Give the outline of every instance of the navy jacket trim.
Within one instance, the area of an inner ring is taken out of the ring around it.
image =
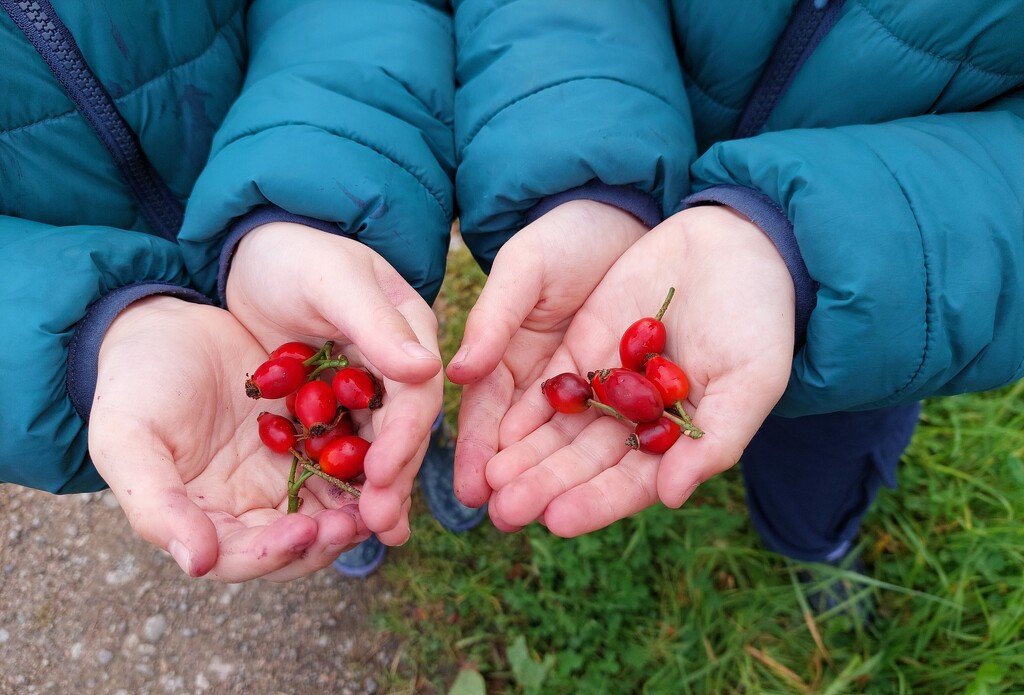
[[[98,371],[98,353],[105,334],[116,317],[132,303],[148,296],[159,294],[173,296],[187,301],[210,304],[210,300],[199,291],[163,282],[143,282],[124,286],[107,293],[91,305],[86,314],[76,327],[69,345],[67,372],[67,388],[73,406],[84,421],[88,422],[96,386]]]
[[[526,219],[527,225],[561,204],[574,200],[586,199],[609,204],[633,215],[651,229],[663,220],[660,206],[652,196],[632,186],[624,185],[608,185],[596,179],[580,186],[544,198],[528,211]]]
[[[690,195],[682,201],[682,209],[709,204],[720,204],[734,209],[762,229],[775,245],[782,257],[793,280],[796,298],[795,329],[795,343],[797,349],[804,344],[810,315],[816,303],[816,296],[819,285],[811,277],[801,254],[792,224],[785,212],[774,200],[757,190],[737,185],[716,185]]]

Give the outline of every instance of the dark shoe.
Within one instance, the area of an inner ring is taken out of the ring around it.
[[[454,493],[454,442],[450,429],[440,416],[431,435],[428,448],[418,475],[418,481],[432,516],[446,529],[453,532],[465,532],[479,525],[487,514],[486,505],[479,508],[471,508],[460,503]]]
[[[805,596],[809,606],[816,615],[841,615],[849,618],[862,629],[869,627],[874,621],[876,608],[874,595],[870,587],[849,576],[850,573],[867,576],[867,568],[859,557],[847,556],[836,560],[820,563],[821,566],[834,566],[835,570],[813,567],[801,570],[796,574],[806,591]]]
[[[382,564],[386,555],[386,546],[378,540],[376,536],[371,536],[351,550],[341,554],[332,566],[343,575],[354,578],[363,578],[375,572]]]

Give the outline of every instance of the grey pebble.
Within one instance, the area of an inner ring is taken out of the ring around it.
[[[155,614],[146,619],[143,628],[142,635],[144,639],[151,643],[156,643],[162,638],[166,631],[168,624],[167,618],[162,614]]]

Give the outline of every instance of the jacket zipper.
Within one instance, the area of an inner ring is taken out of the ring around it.
[[[740,118],[734,134],[735,139],[756,135],[764,126],[771,112],[792,82],[796,74],[834,25],[846,0],[801,0],[795,10],[773,51],[759,80]]]
[[[118,111],[114,102],[87,64],[67,27],[62,23],[48,0],[0,0],[0,4],[33,45],[70,99],[106,148],[122,177],[133,193],[147,222],[156,234],[171,241],[176,241],[183,217],[183,207],[156,171],[142,150],[136,135]]]

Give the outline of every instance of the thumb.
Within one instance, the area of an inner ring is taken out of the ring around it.
[[[746,390],[731,389],[721,381],[717,384],[710,384],[692,416],[693,423],[706,433],[701,438],[694,440],[683,435],[677,443],[664,454],[657,476],[657,493],[662,502],[670,508],[679,508],[701,483],[735,465],[775,403],[768,394],[758,395]]]
[[[218,561],[219,541],[215,526],[206,513],[190,499],[169,453],[158,444],[157,446],[139,447],[129,455],[113,456],[101,451],[93,456],[94,463],[117,499],[135,533],[145,540],[167,551],[187,575],[194,577],[204,576]]]
[[[325,318],[352,340],[370,363],[389,379],[405,383],[421,383],[430,379],[440,371],[442,364],[436,345],[437,321],[429,306],[410,288],[403,293],[397,305],[388,300],[377,284],[372,283],[352,301],[340,305],[334,301],[322,311]]]
[[[541,299],[542,279],[540,264],[533,262],[524,265],[514,260],[517,256],[504,257],[499,253],[477,301],[467,316],[463,339],[460,348],[450,362],[446,371],[448,378],[459,385],[472,383],[493,372],[502,359],[513,337]]]

